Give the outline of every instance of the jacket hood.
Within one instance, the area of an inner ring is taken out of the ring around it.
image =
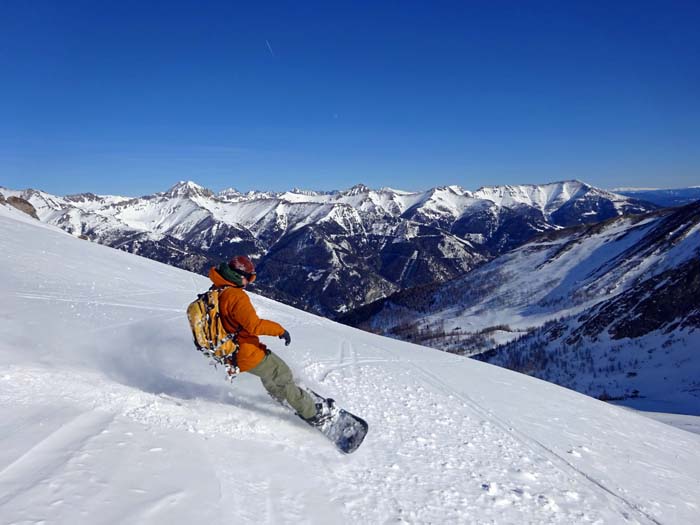
[[[208,275],[211,280],[215,286],[230,286],[242,288],[242,282],[237,283],[226,279],[220,274],[216,267],[212,267],[210,270]]]

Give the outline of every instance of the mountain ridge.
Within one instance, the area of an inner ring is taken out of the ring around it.
[[[42,220],[59,226],[73,234],[201,273],[236,252],[252,255],[265,277],[255,284],[262,293],[307,310],[331,317],[351,310],[380,297],[427,282],[441,282],[464,273],[542,232],[625,214],[646,212],[655,206],[600,190],[580,181],[572,180],[539,185],[491,186],[471,192],[453,184],[415,193],[384,188],[375,191],[362,183],[341,191],[238,192],[229,188],[216,193],[191,181],[180,181],[164,192],[135,198],[86,194],[59,197],[35,190],[1,192],[21,196],[33,204]]]

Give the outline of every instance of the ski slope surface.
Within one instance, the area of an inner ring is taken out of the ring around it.
[[[259,315],[280,322],[293,336],[288,348],[272,337],[265,341],[289,363],[300,381],[368,420],[371,432],[355,454],[343,456],[319,434],[269,398],[256,377],[244,374],[230,384],[193,349],[184,310],[196,293],[209,287],[206,278],[79,239],[0,205],[0,483],[0,524],[84,524],[378,523],[700,524],[700,437],[542,381],[468,359],[366,333],[254,296]]]

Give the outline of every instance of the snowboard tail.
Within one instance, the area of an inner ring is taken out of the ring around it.
[[[338,414],[332,421],[327,430],[320,431],[331,440],[341,452],[348,454],[357,450],[362,443],[368,431],[368,425],[365,420],[341,408]]]
[[[335,407],[333,412],[329,418],[319,425],[315,425],[309,421],[305,420],[309,425],[316,429],[330,440],[342,453],[349,454],[358,449],[362,443],[368,431],[368,425],[365,420],[349,412],[342,408]],[[323,402],[326,402],[326,399],[313,392],[311,393]]]

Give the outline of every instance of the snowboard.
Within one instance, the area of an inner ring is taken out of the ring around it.
[[[349,454],[357,450],[362,443],[368,431],[368,425],[365,420],[343,409],[336,406],[336,410],[332,415],[329,420],[318,426],[310,425],[329,439],[342,453]],[[322,397],[314,392],[317,397]]]

